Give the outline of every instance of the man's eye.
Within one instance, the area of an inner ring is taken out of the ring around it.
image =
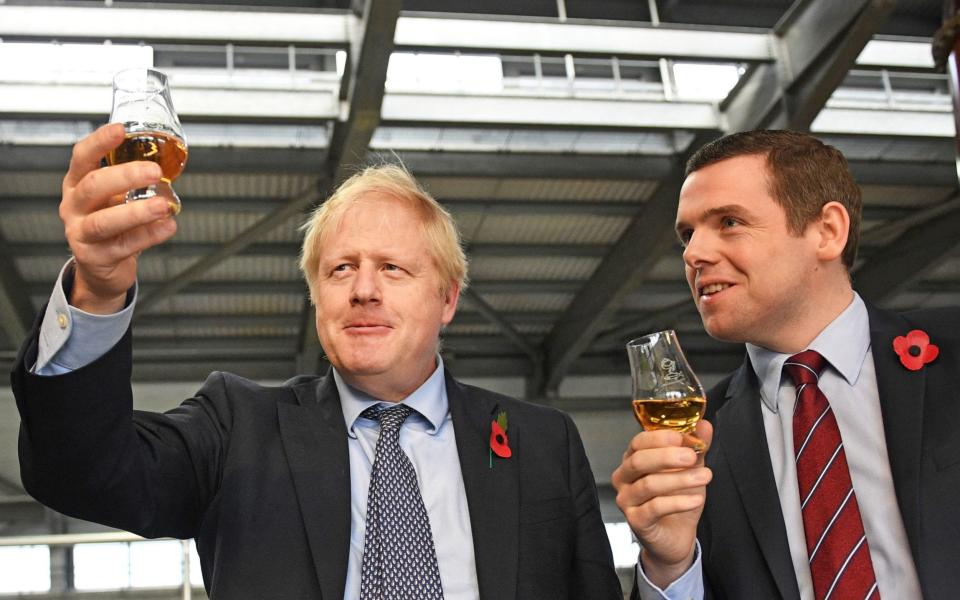
[[[335,266],[333,270],[335,272],[341,272],[345,271],[349,269],[350,265],[346,263],[342,263]]]
[[[386,263],[383,268],[387,271],[399,271],[402,269],[396,265],[390,263]]]
[[[722,220],[723,227],[733,227],[739,224],[738,220],[732,217],[724,217]]]
[[[686,247],[689,243],[692,237],[693,232],[690,230],[685,230],[678,233],[678,239],[682,247]]]

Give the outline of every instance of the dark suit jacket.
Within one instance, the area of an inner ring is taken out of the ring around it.
[[[872,355],[875,365],[888,454],[896,495],[924,596],[927,600],[957,598],[960,593],[960,391],[960,310],[935,310],[899,315],[869,307]],[[698,533],[702,546],[708,596],[725,599],[773,599],[800,600],[762,422],[759,384],[748,359],[740,369],[708,393],[708,418],[715,426],[715,435],[706,459],[715,476],[708,488],[706,505]],[[913,329],[923,329],[940,348],[940,357],[917,372],[904,369],[893,349],[893,339]]]
[[[60,512],[148,536],[196,537],[207,591],[213,599],[343,599],[350,530],[350,478],[346,430],[333,376],[296,378],[279,387],[264,387],[228,373],[212,373],[196,396],[164,414],[133,411],[130,386],[131,344],[129,332],[115,348],[91,365],[61,377],[36,377],[23,369],[35,361],[37,328],[20,353],[11,378],[21,416],[20,457],[23,483],[30,494]],[[481,598],[495,600],[622,599],[600,511],[593,478],[576,427],[566,414],[458,383],[447,373],[446,386],[469,508]],[[511,459],[489,458],[490,423],[499,410],[508,412]]]

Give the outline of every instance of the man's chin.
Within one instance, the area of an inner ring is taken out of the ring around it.
[[[743,331],[739,328],[730,323],[726,323],[715,317],[705,317],[701,315],[704,328],[709,336],[719,341],[731,343],[741,343],[745,341]]]
[[[382,364],[368,361],[348,361],[343,362],[335,368],[345,377],[373,377],[381,375],[387,371],[386,366]]]

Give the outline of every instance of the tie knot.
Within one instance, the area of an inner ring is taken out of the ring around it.
[[[784,370],[791,378],[795,386],[810,384],[817,384],[819,376],[826,364],[824,357],[814,350],[808,350],[790,357],[784,364]]]
[[[381,433],[388,431],[398,431],[404,422],[414,410],[406,405],[400,404],[384,409],[380,410],[379,405],[372,406],[364,410],[359,416],[380,422]]]

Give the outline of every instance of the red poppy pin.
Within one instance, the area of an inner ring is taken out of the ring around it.
[[[491,421],[490,448],[490,469],[493,465],[492,458],[494,454],[501,458],[511,458],[512,452],[507,435],[508,425],[507,415],[505,411],[500,411],[495,420]]]
[[[893,347],[904,367],[912,371],[920,370],[925,365],[936,359],[939,353],[939,347],[930,343],[930,339],[927,333],[918,329],[909,332],[904,336],[898,336],[893,341]]]

